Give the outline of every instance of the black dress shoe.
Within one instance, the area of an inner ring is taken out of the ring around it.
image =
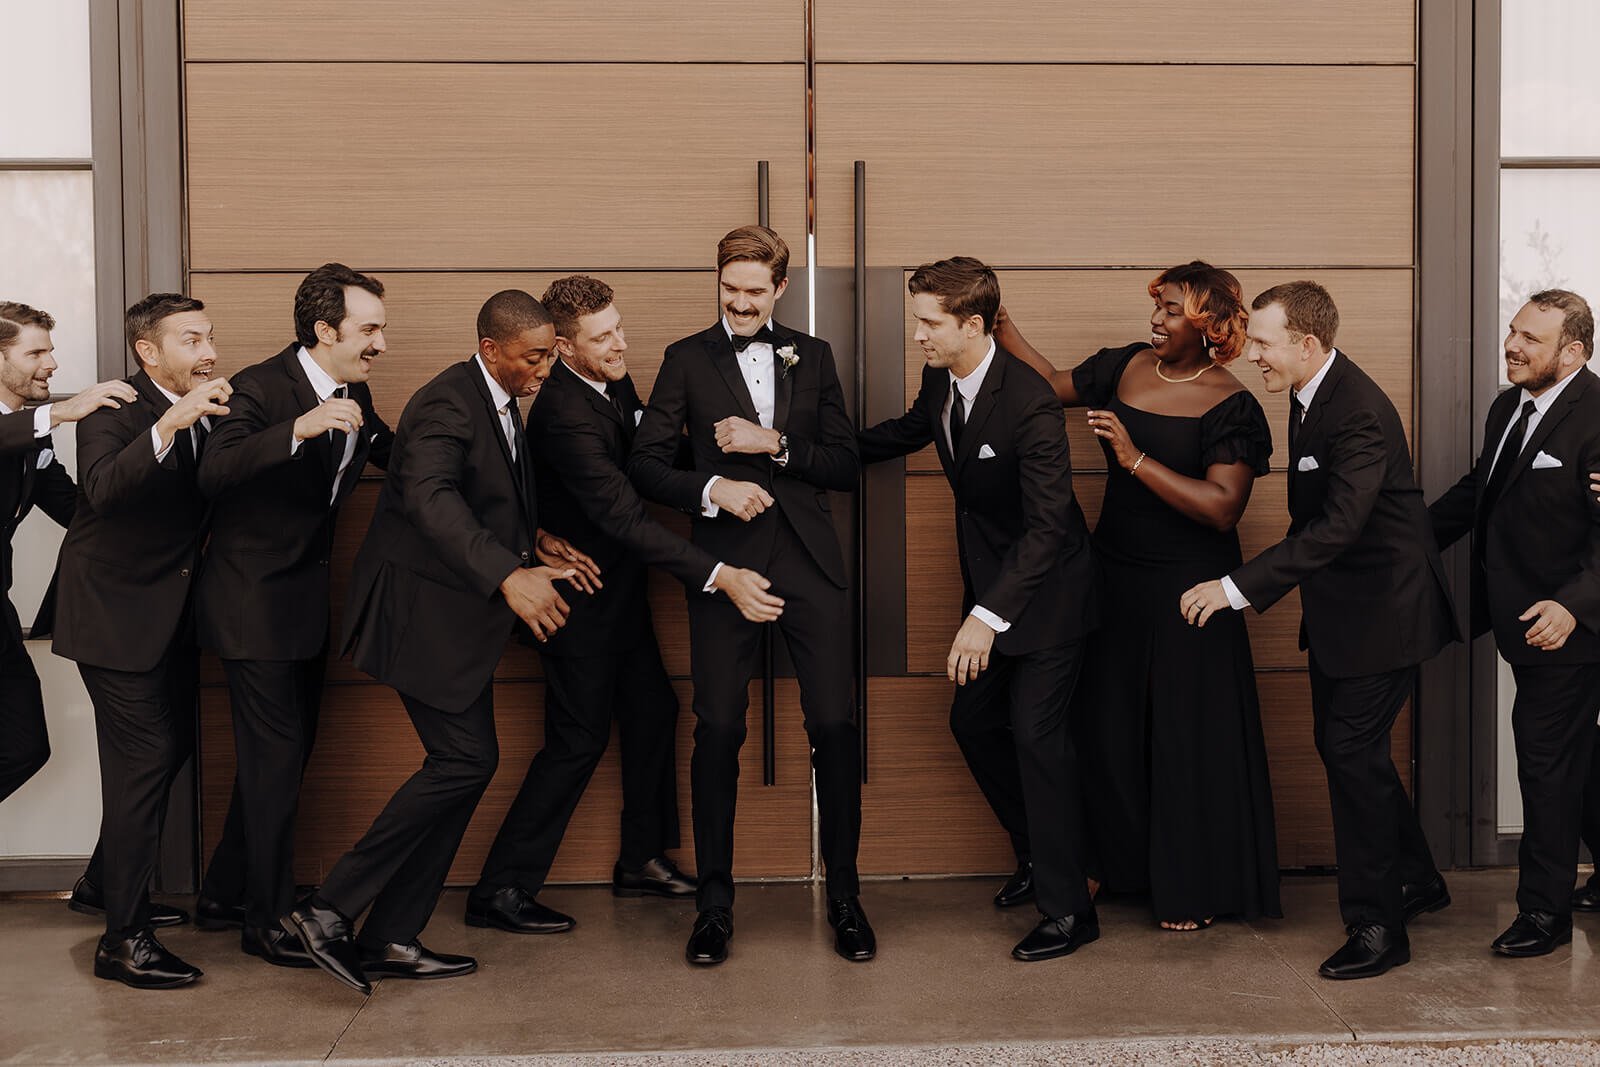
[[[853,962],[864,962],[874,958],[876,951],[875,934],[861,907],[858,897],[830,898],[827,903],[827,919],[835,931],[835,950],[838,955]]]
[[[1592,881],[1573,891],[1571,898],[1571,906],[1574,911],[1595,912],[1600,911],[1600,889]]]
[[[1558,947],[1571,941],[1572,925],[1570,917],[1542,911],[1525,911],[1519,913],[1509,928],[1492,943],[1493,950],[1501,955],[1520,958],[1547,955]]]
[[[636,870],[626,870],[619,860],[614,867],[612,881],[612,895],[619,897],[636,897],[646,895],[654,895],[666,897],[681,897],[694,895],[698,886],[697,879],[682,872],[664,855],[650,860]]]
[[[1375,977],[1410,961],[1409,940],[1403,927],[1397,930],[1374,923],[1361,923],[1351,927],[1345,944],[1319,966],[1319,974],[1326,978],[1339,980]]]
[[[497,890],[486,896],[480,896],[475,889],[468,895],[465,914],[466,925],[476,927],[491,927],[515,933],[530,934],[551,934],[571,930],[576,924],[572,917],[538,903],[533,896],[518,886],[508,886]]]
[[[279,921],[285,931],[296,935],[306,952],[315,964],[338,980],[365,995],[370,995],[372,988],[362,969],[359,952],[351,935],[350,921],[334,908],[319,903],[314,896],[304,900]]]
[[[723,963],[728,957],[728,943],[733,935],[733,924],[730,909],[713,907],[699,913],[686,946],[685,955],[689,963],[699,965],[713,965]]]
[[[1024,962],[1037,962],[1070,954],[1082,946],[1098,939],[1100,933],[1097,914],[1092,905],[1087,911],[1056,919],[1044,918],[1012,950],[1011,957]]]
[[[295,968],[315,968],[319,965],[305,950],[298,937],[279,928],[260,928],[247,925],[241,928],[241,948],[244,953],[264,960],[274,965]]]
[[[105,912],[102,888],[91,882],[86,875],[78,879],[67,902],[68,909],[81,914],[103,917]],[[147,922],[153,927],[166,927],[180,925],[189,921],[189,915],[184,910],[151,901],[148,906]]]
[[[376,948],[359,945],[364,973],[370,976],[411,979],[439,979],[456,977],[472,973],[478,969],[477,960],[471,956],[437,953],[429,951],[417,940],[407,945],[392,943]]]
[[[196,898],[194,919],[196,927],[202,930],[213,931],[228,929],[242,929],[246,924],[245,908],[243,904],[225,904],[202,895]]]
[[[170,952],[146,929],[109,947],[102,941],[97,947],[93,968],[95,976],[103,979],[119,981],[134,988],[147,989],[173,988],[189,984],[202,976],[203,972]]]
[[[1402,885],[1401,889],[1402,919],[1407,924],[1422,914],[1436,912],[1450,905],[1451,899],[1448,889],[1442,875],[1437,875],[1427,883]]]
[[[1035,897],[1033,877],[1033,868],[1031,860],[1022,860],[1019,864],[1012,876],[1006,881],[994,897],[994,903],[997,907],[1009,908],[1033,901]]]

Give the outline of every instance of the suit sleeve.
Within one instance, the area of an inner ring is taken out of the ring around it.
[[[217,420],[203,450],[198,472],[198,485],[204,496],[215,497],[249,481],[264,471],[282,464],[302,461],[308,451],[305,447],[292,451],[294,418],[269,423],[266,407],[255,383],[237,383],[228,403],[230,413]]]
[[[702,493],[710,477],[698,471],[677,469],[674,465],[683,431],[688,419],[688,387],[681,358],[669,347],[666,354],[644,415],[637,429],[627,468],[627,475],[641,496],[691,514],[700,514]]]
[[[881,422],[860,432],[857,439],[862,463],[870,464],[901,457],[918,451],[933,442],[934,425],[929,413],[932,409],[929,405],[929,378],[925,373],[919,394],[912,406],[904,415]]]
[[[34,503],[58,524],[64,528],[69,526],[76,510],[77,488],[71,477],[59,460],[52,458],[51,462],[38,472],[34,493]]]
[[[1311,574],[1335,559],[1359,537],[1377,501],[1383,483],[1386,455],[1385,442],[1375,411],[1360,408],[1346,416],[1332,436],[1327,476],[1329,481],[1322,514],[1239,568],[1230,577],[1257,613],[1265,611]]]
[[[364,415],[365,423],[363,428],[368,438],[368,462],[380,469],[387,471],[393,442],[393,433],[391,428],[384,420],[372,402],[369,391],[367,398],[367,407]]]
[[[474,422],[470,413],[446,396],[436,395],[412,409],[404,473],[397,475],[403,511],[410,523],[436,551],[439,559],[486,599],[497,594],[501,582],[523,564],[520,556],[496,537],[478,518],[464,496],[462,485],[471,457],[471,435]]]
[[[1059,402],[1053,394],[1042,389],[1030,400],[1019,421],[1015,436],[1018,457],[1024,529],[1022,536],[1013,542],[1000,566],[998,575],[989,589],[976,591],[978,603],[1001,619],[1015,623],[1046,576],[1068,550],[1067,539],[1072,523],[1073,494],[1069,448]]]
[[[775,476],[796,478],[821,489],[848,491],[856,489],[860,465],[855,431],[844,404],[842,392],[830,346],[825,342],[820,342],[819,440],[789,438],[789,458],[786,465],[778,469]]]
[[[128,421],[110,409],[100,409],[77,423],[77,450],[79,474],[87,500],[97,514],[112,514],[125,504],[138,498],[145,488],[162,472],[177,472],[177,447],[169,448],[164,459],[159,462],[155,459],[148,428],[133,432]]]
[[[1437,546],[1442,551],[1473,529],[1475,522],[1478,485],[1478,467],[1476,465],[1453,486],[1443,494],[1429,507],[1428,512]]]
[[[1589,517],[1589,535],[1586,549],[1581,558],[1578,572],[1551,597],[1573,614],[1578,623],[1594,633],[1600,633],[1600,503],[1589,486],[1589,472],[1600,470],[1600,436],[1591,436],[1585,447],[1581,462],[1577,465],[1578,489],[1582,494]]]
[[[34,412],[25,408],[12,413],[0,415],[0,456],[19,456],[37,447],[37,439],[35,435]]]

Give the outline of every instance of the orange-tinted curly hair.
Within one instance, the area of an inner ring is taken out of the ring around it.
[[[1184,315],[1212,344],[1212,360],[1218,364],[1226,364],[1241,354],[1245,344],[1248,315],[1240,283],[1232,273],[1199,260],[1168,268],[1151,280],[1147,288],[1151,298],[1158,298],[1162,287],[1170,283],[1178,285],[1184,295],[1183,306]]]

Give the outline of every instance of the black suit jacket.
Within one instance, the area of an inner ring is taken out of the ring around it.
[[[775,594],[782,595],[783,575],[771,573],[770,560],[779,522],[786,517],[825,576],[839,588],[847,586],[847,574],[826,491],[855,489],[859,467],[854,431],[845,407],[830,346],[826,342],[772,322],[776,348],[794,345],[799,362],[775,382],[774,426],[789,436],[790,459],[780,468],[769,455],[724,454],[716,444],[714,424],[731,415],[757,422],[758,417],[725,328],[720,321],[705,331],[669,345],[626,470],[642,496],[694,514],[693,542],[723,562],[757,570],[773,581]],[[759,484],[773,496],[777,505],[748,523],[723,513],[711,518],[700,517],[701,493],[712,475]],[[674,469],[680,434],[687,430],[692,457],[691,470]]]
[[[1243,565],[1230,576],[1254,609],[1262,613],[1298,584],[1302,603],[1301,649],[1309,648],[1326,675],[1337,678],[1380,674],[1419,664],[1459,637],[1440,558],[1433,539],[1400,418],[1388,396],[1340,349],[1311,401],[1289,455],[1288,498],[1291,522],[1286,538]],[[1300,469],[1308,456],[1315,469]]]
[[[181,431],[160,463],[155,459],[150,430],[171,404],[143,370],[128,380],[138,394],[134,402],[93,412],[77,424],[77,451],[80,483],[76,511],[59,556],[53,650],[57,655],[88,665],[126,672],[153,671],[176,637],[192,638],[192,621],[185,610],[199,557],[206,505],[196,483],[196,469],[186,431]]]
[[[582,656],[627,649],[651,634],[651,620],[646,593],[647,565],[661,566],[695,593],[702,589],[718,560],[654,520],[623,472],[643,409],[630,376],[607,386],[621,400],[622,411],[559,360],[530,409],[527,432],[535,462],[541,528],[565,538],[595,559],[602,572],[603,588],[593,597],[576,590],[564,595],[572,609],[566,624],[541,648],[544,654]]]
[[[197,588],[197,616],[201,645],[228,659],[295,660],[316,657],[327,643],[330,557],[337,509],[351,494],[368,459],[383,468],[393,435],[373,408],[369,386],[352,382],[348,394],[361,405],[364,420],[352,459],[339,485],[338,498],[330,503],[337,460],[328,434],[305,442],[291,455],[294,420],[320,403],[296,356],[301,345],[295,342],[273,357],[231,376],[230,413],[216,420],[202,455],[198,476],[200,490],[213,501],[211,533]]]
[[[1600,505],[1589,488],[1589,472],[1600,469],[1600,381],[1584,367],[1564,387],[1519,454],[1499,497],[1484,518],[1482,543],[1473,542],[1471,610],[1473,637],[1493,628],[1500,652],[1509,663],[1531,665],[1600,662]],[[1439,544],[1444,548],[1476,527],[1483,504],[1482,497],[1500,441],[1519,412],[1521,389],[1507,389],[1495,399],[1487,419],[1484,449],[1474,467],[1428,509]],[[1575,616],[1578,624],[1561,649],[1546,652],[1527,645],[1525,635],[1532,624],[1517,618],[1532,605],[1543,599],[1555,600]],[[1541,453],[1560,464],[1533,466]]]
[[[533,463],[515,464],[479,363],[473,358],[447,368],[416,392],[402,414],[377,508],[353,567],[344,643],[358,668],[402,693],[447,712],[459,712],[470,705],[489,683],[517,620],[498,587],[516,568],[536,565],[533,554],[538,515]]]
[[[954,495],[964,614],[978,604],[1012,625],[994,638],[996,651],[1017,656],[1083,637],[1097,620],[1096,576],[1086,524],[1072,487],[1070,453],[1059,401],[1043,378],[998,346],[965,425],[958,455],[951,456],[941,416],[950,391],[950,374],[944,369],[925,367],[917,399],[906,414],[863,431],[859,442],[865,463],[907,455],[933,442]]]
[[[64,528],[72,520],[76,498],[76,489],[70,476],[54,456],[52,437],[34,437],[34,409],[25,409],[0,416],[0,524],[5,540],[0,549],[0,574],[6,594],[12,587],[14,570],[12,538],[35,504]],[[4,624],[10,638],[19,643],[22,639],[20,624],[7,598]],[[34,629],[42,633],[49,629],[54,590],[47,593]],[[51,455],[40,468],[40,459],[48,449]]]

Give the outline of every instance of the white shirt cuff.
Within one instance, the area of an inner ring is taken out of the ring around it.
[[[291,427],[291,442],[290,455],[292,456],[298,453],[303,443],[303,441],[296,437]]]
[[[709,594],[716,591],[715,585],[717,577],[724,565],[722,562],[718,562],[713,568],[702,590],[705,593]]]
[[[1229,576],[1223,576],[1220,581],[1231,607],[1235,610],[1241,611],[1251,606],[1249,602],[1243,595]]]
[[[53,405],[47,403],[35,409],[33,425],[35,438],[41,438],[49,435],[51,431],[51,412]]]
[[[721,476],[712,475],[703,488],[701,499],[701,516],[706,517],[714,517],[720,513],[720,508],[711,502],[711,488],[720,480]]]
[[[152,426],[150,433],[155,459],[158,463],[164,461],[176,440],[176,434],[163,448],[158,427]]]
[[[1010,627],[1011,623],[1000,618],[979,604],[972,609],[971,615],[998,633],[1006,632]]]

